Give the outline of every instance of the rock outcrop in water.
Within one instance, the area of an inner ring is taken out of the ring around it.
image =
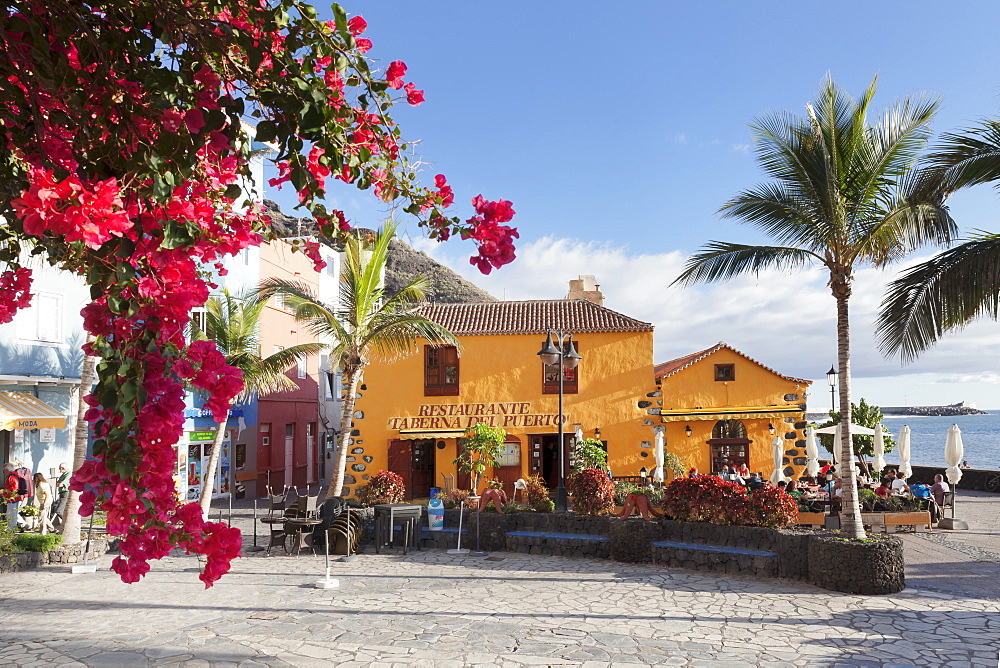
[[[894,407],[882,407],[881,410],[884,415],[940,416],[948,416],[971,415],[988,414],[984,411],[979,410],[965,402],[961,402],[956,404],[936,406]]]

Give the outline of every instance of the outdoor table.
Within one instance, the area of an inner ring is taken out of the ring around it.
[[[289,525],[295,536],[295,542],[294,549],[296,554],[299,554],[303,548],[311,549],[315,555],[315,546],[306,542],[315,526],[320,525],[323,521],[319,519],[299,518],[287,519],[286,525]]]
[[[409,535],[404,538],[404,553],[408,542],[418,548],[416,537],[419,522],[422,515],[422,506],[410,504],[379,504],[374,506],[376,529],[376,550],[378,551],[381,545],[393,543],[394,524],[398,521],[406,522],[410,527]]]

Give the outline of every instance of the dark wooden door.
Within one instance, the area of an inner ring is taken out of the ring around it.
[[[422,498],[429,497],[430,489],[434,481],[434,440],[416,440],[411,442],[411,485],[408,485],[408,498]]]
[[[388,470],[399,475],[403,478],[407,498],[413,498],[411,491],[412,482],[411,469],[411,440],[402,440],[394,439],[389,441],[388,454]]]
[[[509,499],[513,499],[514,489],[514,484],[518,479],[522,477],[522,471],[521,460],[522,450],[520,441],[509,439],[504,445],[504,451],[500,458],[500,466],[496,467],[495,472],[495,477],[503,483],[503,488]]]

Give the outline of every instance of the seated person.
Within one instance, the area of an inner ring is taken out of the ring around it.
[[[750,470],[745,462],[739,465],[736,469],[736,473],[740,476],[745,479],[750,477]]]
[[[802,499],[802,490],[799,489],[795,480],[793,479],[787,483],[785,488],[785,492],[791,497],[797,501]]]
[[[892,492],[896,494],[905,495],[909,495],[909,488],[906,482],[906,474],[902,471],[896,471],[896,478],[892,481],[891,488]]]
[[[747,483],[748,486],[751,491],[756,491],[762,488],[764,484],[764,480],[759,472],[754,472],[750,478],[748,478]]]
[[[786,490],[787,485],[786,481],[782,480],[777,483],[777,488],[782,491]]]
[[[688,472],[688,477],[691,478],[695,478],[699,476],[698,469],[695,467],[691,467]]]
[[[743,478],[738,473],[735,467],[731,466],[728,471],[727,481],[728,480],[742,485],[746,484]]]
[[[934,478],[934,483],[931,487],[931,493],[936,503],[940,506],[944,506],[944,494],[950,492],[950,488],[947,482],[944,482],[943,475],[937,474]]]
[[[877,497],[884,498],[888,498],[891,492],[891,480],[888,478],[883,478],[881,482],[881,486],[875,489],[875,493]]]

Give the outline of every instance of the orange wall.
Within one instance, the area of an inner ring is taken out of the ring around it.
[[[694,364],[662,380],[660,386],[663,410],[718,407],[716,408],[805,404],[808,385],[786,379],[734,351],[723,348]],[[747,430],[747,437],[752,440],[749,451],[751,471],[763,472],[765,479],[773,472],[772,445],[775,435],[782,436],[785,441],[784,450],[798,453],[785,456],[797,479],[804,466],[793,463],[796,456],[805,457],[804,434],[804,412],[798,412],[792,418],[774,417],[755,417],[742,420]],[[721,418],[714,417],[666,422],[666,449],[685,458],[688,465],[697,467],[701,473],[710,473],[710,446],[705,442],[711,438],[714,425]],[[729,382],[715,381],[715,364],[735,364],[735,380]],[[769,433],[769,423],[775,427],[776,434]],[[684,429],[691,426],[692,434],[688,437]],[[786,395],[796,395],[786,400]]]
[[[528,474],[528,434],[558,433],[555,417],[558,413],[558,394],[542,394],[542,364],[537,354],[545,340],[544,334],[459,337],[464,348],[460,360],[460,396],[424,396],[423,371],[423,344],[418,352],[393,361],[377,360],[365,371],[364,386],[357,401],[354,427],[358,432],[352,449],[361,449],[370,462],[363,462],[359,452],[346,471],[360,484],[387,465],[387,442],[400,436],[401,420],[393,423],[392,418],[420,418],[421,406],[515,402],[531,405],[518,407],[516,416],[497,418],[497,426],[506,426],[508,433],[519,437],[522,444],[522,472]],[[586,437],[593,437],[596,427],[608,444],[609,463],[615,475],[636,475],[641,466],[652,467],[652,457],[641,458],[642,442],[652,443],[655,417],[637,406],[652,385],[652,332],[573,334],[583,358],[579,368],[579,394],[565,394],[565,433],[573,433],[575,423],[581,423]],[[441,486],[441,473],[455,473],[456,439],[448,437],[445,450],[435,449],[437,471],[433,486]],[[408,423],[433,432],[433,426],[447,426],[441,421]],[[477,418],[462,417],[462,428]],[[365,467],[364,471],[351,470],[354,463]]]

